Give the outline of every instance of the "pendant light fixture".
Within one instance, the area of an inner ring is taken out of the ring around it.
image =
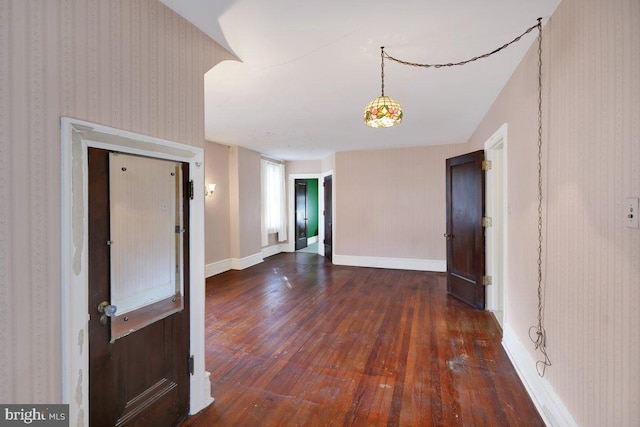
[[[364,112],[364,120],[367,125],[374,128],[381,127],[389,127],[401,123],[403,116],[402,110],[398,102],[394,99],[384,95],[384,47],[381,47],[381,96],[371,101],[367,106]]]
[[[391,98],[384,95],[384,61],[385,57],[388,59],[401,64],[415,67],[430,68],[438,68],[462,66],[475,61],[489,57],[501,51],[511,45],[521,40],[521,38],[533,30],[537,28],[541,30],[541,22],[542,18],[538,18],[538,23],[530,27],[521,34],[511,41],[497,48],[492,51],[466,60],[458,62],[431,64],[425,64],[406,61],[391,56],[384,51],[384,46],[381,47],[381,70],[382,92],[380,97],[376,98],[367,105],[364,114],[364,120],[367,125],[374,128],[381,127],[389,127],[402,122],[403,116],[403,112],[398,102]]]
[[[430,68],[438,68],[462,66],[475,61],[489,57],[503,50],[509,46],[521,40],[521,38],[535,29],[538,30],[538,71],[537,75],[538,97],[538,118],[538,157],[538,248],[537,255],[538,275],[537,279],[538,309],[537,324],[531,327],[529,331],[530,338],[534,345],[536,350],[541,352],[542,356],[537,362],[536,366],[539,376],[544,377],[547,367],[551,366],[551,361],[547,353],[546,344],[546,332],[543,325],[544,304],[543,291],[543,259],[542,255],[543,247],[543,195],[542,152],[542,42],[542,18],[538,18],[536,24],[527,29],[520,35],[490,52],[462,61],[453,63],[423,64],[397,59],[385,53],[381,46],[382,68],[382,96],[375,99],[367,106],[364,115],[365,122],[372,127],[389,127],[402,121],[403,114],[398,102],[384,95],[384,57],[401,64],[415,67]]]

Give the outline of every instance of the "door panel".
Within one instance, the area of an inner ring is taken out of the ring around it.
[[[324,191],[324,234],[325,232],[324,241],[324,256],[332,263],[332,234],[333,236],[332,227],[332,176],[326,176],[323,183]]]
[[[89,377],[89,425],[94,426],[132,426],[137,425],[174,426],[187,415],[189,398],[189,374],[188,370],[189,348],[189,310],[188,201],[183,196],[181,203],[184,215],[184,224],[182,260],[184,307],[180,311],[144,326],[118,339],[111,334],[111,318],[102,318],[97,308],[101,303],[110,301],[111,272],[110,231],[111,216],[109,194],[109,155],[107,151],[90,148],[88,153],[89,185],[88,195],[89,233],[89,355],[90,362]],[[188,177],[188,164],[181,164],[182,176]],[[182,179],[182,195],[186,194],[187,179]],[[124,323],[128,314],[123,314]]]
[[[295,179],[295,218],[296,224],[295,231],[295,250],[299,250],[307,247],[307,232],[308,228],[307,205],[307,181]]]
[[[482,218],[484,211],[484,172],[482,171],[483,151],[478,151],[446,160],[447,226],[447,284],[448,292],[475,307],[483,309],[485,304],[485,291],[482,279],[485,273],[484,244],[484,230],[482,226]]]

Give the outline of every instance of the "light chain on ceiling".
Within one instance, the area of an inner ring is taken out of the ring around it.
[[[471,62],[486,58],[495,54],[517,42],[523,37],[535,29],[539,27],[541,28],[541,22],[542,18],[538,18],[538,23],[529,28],[510,42],[506,43],[490,52],[462,61],[454,63],[426,64],[417,63],[401,60],[391,56],[382,50],[382,56],[401,64],[417,67],[430,68],[437,68],[458,66],[465,65]]]
[[[543,359],[536,362],[536,370],[541,377],[545,376],[546,368],[552,365],[546,350],[546,332],[543,325],[544,313],[542,255],[543,243],[543,190],[542,167],[542,70],[542,18],[538,18],[537,23],[509,42],[487,53],[462,61],[453,63],[425,64],[411,62],[398,59],[384,52],[384,47],[381,47],[382,65],[382,78],[384,79],[384,58],[409,66],[428,68],[436,68],[460,66],[489,57],[517,42],[523,37],[535,29],[538,29],[538,95],[537,103],[538,111],[538,151],[537,155],[538,183],[538,236],[537,259],[537,296],[538,302],[537,325],[529,327],[529,336],[536,349],[542,353]],[[382,88],[384,95],[384,80]]]

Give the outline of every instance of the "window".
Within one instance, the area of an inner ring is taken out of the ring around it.
[[[262,200],[262,246],[268,246],[268,238],[269,234],[277,233],[279,242],[287,240],[286,231],[286,211],[285,188],[285,176],[284,165],[266,160],[262,158],[261,164]]]

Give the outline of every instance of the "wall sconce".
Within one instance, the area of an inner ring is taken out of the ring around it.
[[[213,196],[213,194],[215,190],[216,184],[214,183],[210,183],[205,185],[205,196],[208,197]]]

